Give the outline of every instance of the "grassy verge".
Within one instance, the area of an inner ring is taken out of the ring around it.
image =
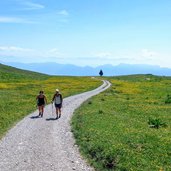
[[[44,90],[45,94],[47,97],[48,102],[50,102],[54,93],[56,88],[60,90],[64,97],[83,92],[93,89],[97,87],[102,84],[99,80],[88,77],[64,77],[50,76],[37,73],[20,70],[10,67],[5,66],[0,64],[0,95],[1,99],[0,108],[0,139],[6,131],[18,121],[28,114],[36,109],[36,99],[35,101],[37,95],[40,90]]]
[[[77,143],[79,144],[81,153],[86,156],[92,165],[98,170],[135,171],[154,171],[165,170],[163,171],[171,170],[171,103],[170,97],[171,93],[171,78],[163,77],[158,77],[150,75],[138,75],[136,76],[126,76],[109,78],[113,85],[110,89],[89,100],[76,111],[72,121],[73,130]]]

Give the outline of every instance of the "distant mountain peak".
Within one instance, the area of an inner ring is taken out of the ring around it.
[[[110,64],[101,65],[96,67],[86,66],[78,66],[71,64],[61,64],[53,62],[41,63],[27,63],[29,64],[23,63],[14,63],[10,62],[12,63],[3,63],[5,64],[22,69],[38,72],[51,75],[59,75],[78,76],[99,76],[99,71],[102,70],[104,74],[104,76],[126,75],[139,74],[147,74],[160,75],[171,76],[171,69],[169,68],[163,68],[159,66],[155,65],[141,64],[130,64],[122,63],[118,65],[114,66]]]

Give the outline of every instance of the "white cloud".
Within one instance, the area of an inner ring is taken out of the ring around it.
[[[56,48],[48,49],[49,50],[43,49],[45,50],[39,50],[35,49],[25,48],[14,46],[0,46],[0,53],[3,54],[1,53],[8,55],[9,53],[12,54],[13,52],[13,56],[15,56],[20,53],[21,54],[24,56],[29,56],[29,55],[33,56],[42,57],[56,57],[61,56],[64,54],[62,53]],[[27,54],[25,53],[26,51],[27,53]]]
[[[109,52],[98,52],[100,53],[96,53],[92,56],[94,56],[98,58],[111,58],[112,56],[113,55]]]
[[[24,48],[13,46],[0,46],[0,51],[13,52],[23,52],[34,51],[31,49]]]
[[[13,62],[46,62],[50,61],[52,62],[56,61],[56,62],[60,60],[65,60],[64,54],[60,52],[57,48],[48,49],[38,50],[40,49],[35,49],[25,48],[14,46],[0,46],[0,60],[4,61]]]
[[[17,62],[23,62],[27,63],[34,62],[49,62],[66,63],[75,64],[84,66],[86,65],[95,66],[105,64],[111,64],[116,65],[120,63],[137,64],[147,64],[165,66],[169,66],[171,67],[170,57],[170,53],[166,53],[158,52],[158,53],[153,50],[144,49],[135,51],[125,52],[123,53],[124,50],[120,51],[120,53],[104,51],[93,53],[95,52],[91,52],[91,54],[82,53],[79,55],[77,53],[73,54],[67,51],[63,52],[59,49],[55,47],[54,48],[44,49],[35,49],[27,48],[16,46],[2,46],[1,44],[0,49],[0,61]],[[82,54],[85,56],[80,55]]]
[[[8,23],[23,24],[35,24],[38,23],[34,21],[30,21],[24,18],[14,17],[10,17],[0,16],[0,23]]]
[[[46,7],[44,5],[36,3],[32,3],[34,2],[23,0],[25,1],[21,1],[21,4],[24,5],[23,10],[36,10],[43,9]]]
[[[54,49],[50,49],[49,52],[52,53],[58,53],[59,50],[56,48],[52,48]]]
[[[62,10],[58,12],[59,15],[68,16],[69,15],[68,11],[64,10]]]
[[[142,57],[148,58],[152,58],[157,56],[158,54],[159,53],[146,49],[142,49],[141,51]]]
[[[11,17],[6,17],[0,16],[0,23],[25,23],[26,21],[21,18]]]
[[[45,54],[44,54],[47,58],[48,56],[54,58],[59,58],[60,56],[60,58],[64,56],[64,53],[60,52],[60,50],[56,48],[52,48],[52,49],[47,50]]]

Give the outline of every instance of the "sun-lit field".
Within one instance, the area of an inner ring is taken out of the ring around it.
[[[91,77],[73,77],[53,76],[49,76],[45,75],[16,69],[11,67],[7,67],[3,65],[0,65],[0,95],[1,99],[0,108],[0,137],[12,126],[19,120],[21,119],[32,111],[36,110],[36,97],[41,89],[44,91],[47,97],[48,103],[50,103],[56,88],[60,90],[64,97],[90,90],[95,88],[102,84],[102,82],[96,79],[92,79]]]
[[[91,164],[98,170],[135,171],[166,171],[171,170],[171,97],[170,99],[171,91],[171,78],[167,77],[160,77],[149,75],[134,75],[130,76],[114,77],[108,78],[112,83],[112,88],[89,100],[75,112],[72,122],[73,131],[77,142],[80,146],[81,153],[88,158]]]

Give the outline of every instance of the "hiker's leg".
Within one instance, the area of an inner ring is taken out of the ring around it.
[[[44,112],[44,105],[42,105],[42,115]]]
[[[61,117],[61,112],[62,104],[60,104],[59,109],[59,117]]]
[[[59,108],[59,119],[61,116],[61,108]]]
[[[44,105],[42,105],[41,108],[41,116],[43,116],[44,110]]]
[[[38,106],[39,113],[39,117],[41,114],[41,106]]]
[[[56,118],[58,118],[58,107],[56,107]]]

